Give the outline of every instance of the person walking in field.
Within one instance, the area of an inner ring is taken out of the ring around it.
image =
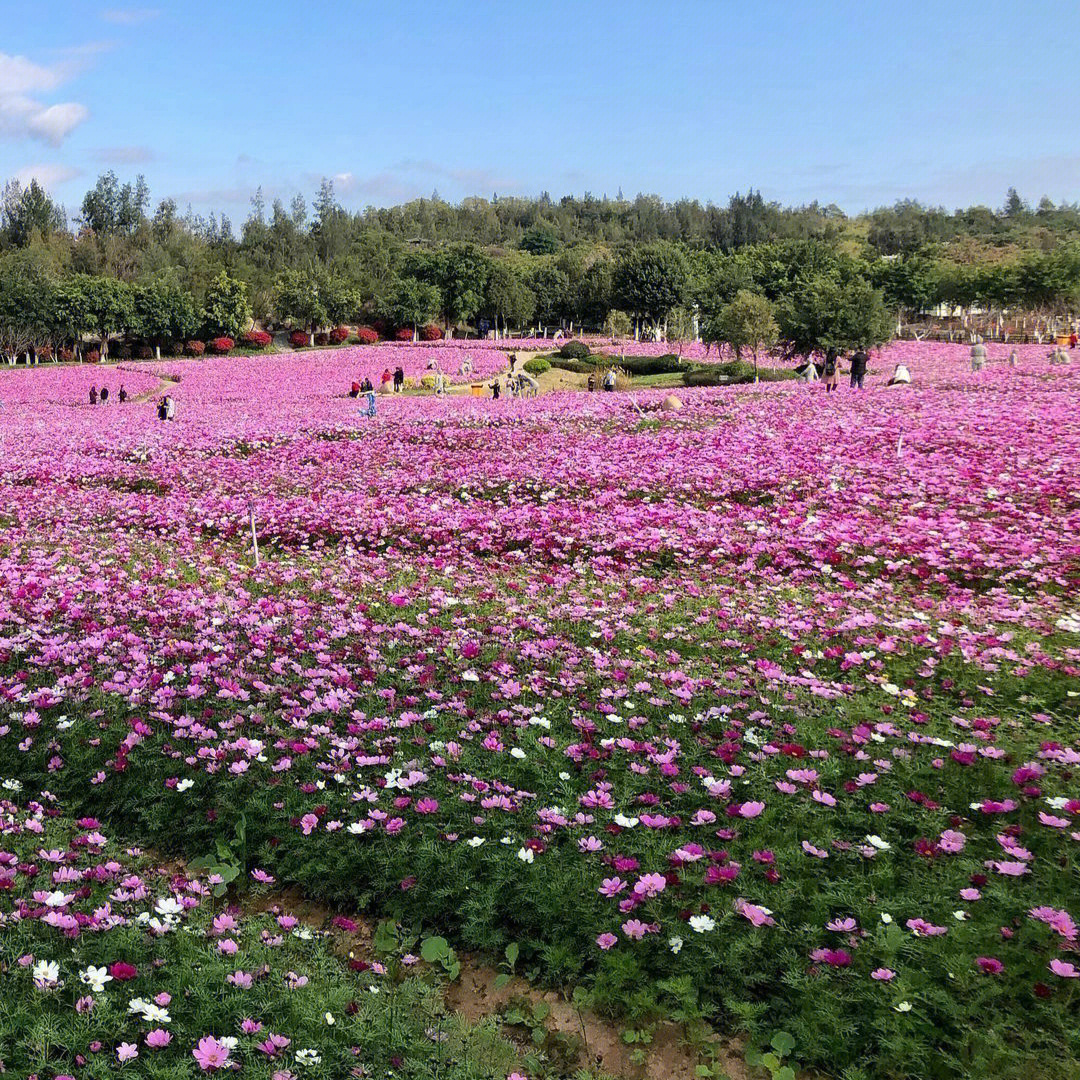
[[[863,389],[863,385],[868,361],[868,356],[866,352],[860,349],[852,355],[851,359],[850,378],[850,387],[853,388]]]
[[[1080,340],[1076,331],[1075,330],[1069,334],[1069,346],[1070,350],[1075,349],[1077,345]]]
[[[398,393],[403,391],[405,380],[405,375],[402,367],[399,365],[395,370],[393,374],[394,393]]]
[[[91,386],[89,393],[89,400],[91,405],[96,405],[98,402],[98,392],[96,386]]]
[[[490,386],[492,393],[492,400],[499,400],[501,391],[500,382],[497,377]]]
[[[126,403],[128,396],[125,386],[122,382],[119,387],[118,394],[118,399],[121,404]]]
[[[109,391],[107,387],[103,386],[100,392],[100,403],[103,404],[107,403],[109,395]]]

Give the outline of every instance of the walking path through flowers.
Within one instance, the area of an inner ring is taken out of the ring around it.
[[[616,1021],[645,1059],[667,1020],[681,1021],[702,1069],[721,1075],[713,1030],[829,1076],[875,1077],[1066,1076],[1080,1073],[1080,783],[1080,364],[1051,368],[1037,346],[971,373],[964,348],[904,341],[873,358],[865,393],[785,383],[681,391],[681,412],[641,414],[627,394],[553,392],[531,401],[397,396],[367,419],[343,392],[363,365],[427,368],[405,348],[124,365],[129,403],[89,406],[87,386],[120,373],[80,367],[0,372],[0,795],[0,1056],[10,1074],[37,1078],[191,1077],[229,1069],[251,1077],[555,1077],[595,1063],[556,1037],[540,1001],[553,989]],[[464,950],[535,987],[528,1009],[505,1002],[503,1034],[445,1012],[444,990],[459,974]],[[343,958],[281,905],[283,889],[334,910],[346,934],[362,910],[376,927],[370,955]],[[159,423],[152,400],[171,378],[178,419]],[[912,370],[912,387],[884,386],[900,359]],[[485,379],[506,361],[469,349]],[[273,912],[257,913],[250,894],[271,890]],[[665,391],[632,394],[646,408]]]

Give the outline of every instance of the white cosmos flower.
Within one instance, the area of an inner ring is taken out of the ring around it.
[[[51,989],[59,984],[59,968],[56,962],[43,960],[36,962],[32,970],[32,977],[35,985],[42,989]]]
[[[194,786],[194,780],[190,778],[184,778],[177,783],[176,790],[181,793],[185,792]]]
[[[695,915],[690,917],[689,924],[694,931],[700,934],[713,930],[716,925],[715,920],[707,915]]]
[[[470,847],[477,848],[485,843],[485,838],[478,836],[474,836],[467,841],[467,843]]]
[[[531,848],[521,847],[517,853],[517,857],[522,861],[528,864],[534,863],[535,853]]]
[[[82,983],[90,988],[92,992],[97,993],[104,992],[106,982],[114,981],[112,977],[105,967],[97,967],[90,965],[78,975]]]
[[[525,759],[526,755],[522,749],[518,747],[515,747],[510,750],[510,755],[516,759],[521,760]]]
[[[183,911],[183,905],[172,896],[159,898],[155,905],[155,910],[158,915],[171,917],[180,915]]]
[[[673,936],[669,938],[669,946],[672,953],[677,955],[681,950],[683,946],[683,939],[678,936]]]
[[[885,851],[891,850],[891,845],[879,836],[875,834],[869,834],[865,837],[866,842],[878,850]]]

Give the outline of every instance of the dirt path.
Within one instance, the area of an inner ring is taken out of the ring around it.
[[[516,975],[504,986],[495,988],[499,973],[471,954],[457,953],[462,968],[458,979],[445,985],[446,1005],[473,1023],[501,1014],[514,1006],[530,1018],[539,1002],[547,1007],[542,1023],[547,1051],[564,1056],[572,1067],[594,1069],[621,1080],[697,1080],[696,1067],[706,1064],[733,1080],[751,1080],[740,1046],[735,1040],[729,1043],[708,1030],[694,1042],[689,1039],[686,1027],[665,1021],[651,1029],[651,1042],[641,1047],[641,1061],[635,1058],[635,1047],[623,1041],[626,1025],[575,1007],[564,993],[540,990]],[[350,916],[357,930],[346,933],[333,926],[334,910],[306,898],[298,888],[287,888],[252,900],[244,905],[249,911],[286,910],[317,930],[329,932],[337,953],[370,961],[378,959],[373,949],[374,925],[359,915]],[[504,1026],[504,1034],[527,1050],[535,1048],[532,1027],[522,1024]]]

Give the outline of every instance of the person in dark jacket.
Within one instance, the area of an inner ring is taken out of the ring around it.
[[[89,393],[89,400],[91,405],[96,405],[98,402],[98,392],[96,386],[91,386]]]
[[[121,383],[118,392],[118,399],[121,404],[125,403],[127,401],[128,395],[123,383]]]
[[[103,386],[100,392],[100,402],[103,404],[107,403],[109,395],[109,391],[107,387]]]
[[[851,358],[850,377],[850,388],[856,388],[863,389],[863,385],[868,361],[868,356],[866,352],[860,349],[853,354]]]
[[[393,374],[393,383],[395,392],[400,392],[403,390],[405,381],[405,374],[402,367],[398,365]]]

